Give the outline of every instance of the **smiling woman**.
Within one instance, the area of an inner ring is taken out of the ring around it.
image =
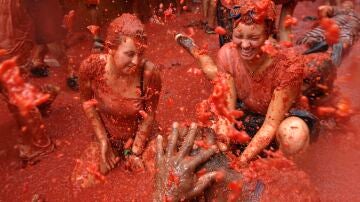
[[[161,89],[161,82],[158,70],[155,65],[143,58],[143,53],[146,46],[146,36],[141,22],[135,16],[128,14],[123,15],[113,20],[109,26],[105,43],[107,49],[106,54],[93,54],[83,62],[80,68],[80,92],[84,110],[87,117],[91,123],[100,146],[100,163],[99,167],[101,173],[106,173],[116,165],[119,159],[119,154],[130,148],[130,153],[135,154],[127,159],[136,159],[138,163],[140,159],[136,155],[142,154],[147,140],[152,132],[154,124],[154,118],[159,98],[159,94]]]
[[[229,110],[233,110],[239,107],[246,113],[241,119],[243,123],[241,129],[246,131],[253,138],[240,156],[240,164],[245,165],[272,144],[273,140],[276,139],[279,147],[285,154],[292,155],[300,152],[307,148],[310,140],[310,134],[315,134],[316,117],[308,112],[296,109],[296,102],[300,96],[304,69],[304,62],[302,58],[289,49],[283,50],[275,50],[271,45],[270,36],[274,31],[275,15],[275,8],[273,2],[266,0],[259,0],[255,1],[242,1],[241,5],[237,5],[233,7],[234,31],[232,37],[233,41],[226,44],[219,50],[216,65],[209,56],[203,54],[191,39],[182,35],[177,35],[176,39],[178,43],[190,52],[200,63],[202,69],[209,79],[214,80],[219,74],[226,74],[227,82],[230,89],[227,97]],[[223,135],[230,134],[226,132],[233,127],[228,121],[221,125]]]
[[[233,36],[233,43],[238,44],[240,48],[241,47],[239,52],[241,56],[244,60],[252,60],[255,56],[259,54],[261,50],[261,47],[264,43],[267,38],[268,38],[267,35],[264,35],[264,26],[256,24],[252,26],[250,26],[243,24],[239,24],[234,31]]]

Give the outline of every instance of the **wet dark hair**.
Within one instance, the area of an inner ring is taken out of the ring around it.
[[[113,20],[109,25],[107,32],[105,43],[106,46],[111,49],[116,49],[126,38],[127,37],[133,38],[135,40],[139,43],[143,44],[147,44],[147,38],[144,30],[144,26],[142,23],[136,16],[131,14],[126,13],[124,14],[123,14],[119,17]]]
[[[244,0],[241,4],[233,6],[230,12],[230,17],[233,21],[233,30],[237,27],[239,23],[243,23],[247,25],[260,24],[264,23],[265,27],[265,31],[268,36],[275,34],[276,30],[275,21],[276,21],[275,16],[276,16],[274,3],[268,0],[254,0],[248,1]]]
[[[269,36],[276,35],[277,33],[275,22],[275,21],[269,19],[265,19],[263,22],[265,27],[265,32],[267,36]],[[239,25],[237,24],[243,23],[247,25],[258,24],[260,23],[251,22],[247,23],[242,21],[237,21],[239,22],[234,22],[233,29],[234,29]]]

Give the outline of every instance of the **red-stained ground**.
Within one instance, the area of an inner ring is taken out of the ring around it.
[[[80,199],[84,201],[151,201],[152,181],[147,173],[131,173],[126,171],[120,166],[106,176],[106,182],[95,187],[77,192],[73,192],[70,177],[76,161],[92,139],[92,130],[83,113],[79,99],[79,94],[68,89],[65,85],[65,69],[53,67],[49,78],[31,79],[33,83],[40,84],[49,83],[59,85],[62,89],[61,93],[53,104],[51,114],[45,121],[47,132],[56,143],[57,147],[55,152],[48,155],[38,164],[22,169],[17,157],[17,153],[14,146],[20,133],[4,102],[0,100],[0,201],[30,201],[35,193],[47,201],[76,201]],[[356,44],[340,68],[336,84],[342,93],[351,98],[355,112],[350,121],[345,124],[341,130],[337,129],[322,131],[319,140],[313,144],[307,153],[296,161],[300,168],[304,169],[318,189],[322,201],[355,201],[360,200],[360,164],[357,160],[360,156],[360,145],[358,141],[360,116],[357,112],[360,106],[360,93],[358,89],[360,72],[359,68],[360,60],[356,53],[360,48],[360,44]],[[153,62],[162,65],[162,72],[163,88],[160,99],[157,119],[165,131],[172,121],[195,121],[195,105],[208,97],[211,91],[211,85],[203,75],[197,75],[186,72],[191,68],[197,67],[197,63],[175,43],[173,34],[178,31],[189,32],[184,25],[194,19],[198,19],[199,15],[187,14],[165,25],[148,24],[146,28],[149,38],[149,48],[146,55]],[[304,15],[316,14],[316,7],[320,3],[301,2],[298,7],[295,16],[299,19],[299,23],[295,30],[295,38],[311,25],[300,20]],[[200,46],[207,46],[210,53],[213,57],[218,49],[217,35],[206,35],[200,30],[195,29],[194,38]],[[68,54],[77,64],[89,54],[90,42],[86,42],[69,49]]]

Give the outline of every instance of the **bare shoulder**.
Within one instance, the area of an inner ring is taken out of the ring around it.
[[[146,86],[150,85],[151,86],[155,86],[155,88],[160,89],[161,87],[161,81],[160,70],[159,66],[149,61],[145,61],[144,66],[144,78],[145,84]]]
[[[236,64],[237,61],[241,61],[242,60],[237,51],[236,45],[232,42],[228,42],[230,43],[227,43],[223,46],[220,49],[217,54],[217,59],[216,61],[218,69],[221,72],[226,72],[230,74],[230,75],[234,75],[234,73],[233,69]],[[242,62],[238,63],[241,64],[241,63]]]
[[[151,71],[156,71],[157,68],[155,64],[148,60],[145,60],[144,63],[144,70],[146,71],[153,72]]]
[[[88,56],[84,61],[85,62],[91,63],[106,62],[107,55],[105,54],[92,54]]]
[[[158,65],[156,65],[150,61],[146,60],[144,63],[144,70],[147,75],[159,75],[160,70],[159,69]]]
[[[218,52],[218,58],[223,59],[230,57],[235,53],[236,53],[236,46],[233,42],[229,42],[229,43],[224,44],[220,49]]]
[[[236,50],[236,46],[233,42],[229,42],[229,43],[224,44],[220,49],[219,51],[223,52],[227,52],[230,51],[235,48]]]
[[[83,60],[79,69],[79,76],[82,77],[90,77],[95,74],[103,68],[106,64],[106,54],[91,54],[84,60]]]

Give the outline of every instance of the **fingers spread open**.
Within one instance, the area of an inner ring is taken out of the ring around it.
[[[172,126],[172,130],[171,134],[169,138],[169,141],[167,149],[167,158],[169,158],[174,155],[174,154],[176,150],[177,143],[179,132],[179,124],[176,122],[174,122]]]
[[[207,173],[199,178],[193,190],[190,192],[188,197],[186,198],[191,198],[199,195],[208,187],[212,184],[213,180],[214,182],[216,177],[217,172],[215,171],[213,172],[211,172]]]
[[[182,145],[183,141],[184,142],[186,135],[188,132],[188,128],[186,127],[179,127],[179,131],[178,144],[177,144],[178,146],[180,141]]]
[[[216,153],[217,148],[214,144],[212,147],[206,150],[202,150],[200,153],[193,157],[189,163],[189,168],[194,169],[196,169],[196,167],[205,162],[213,155]]]
[[[163,162],[164,153],[163,148],[163,137],[160,135],[158,135],[156,141],[156,165],[157,167],[161,166],[161,162]]]
[[[183,158],[187,155],[188,155],[191,150],[193,146],[194,141],[196,136],[197,130],[197,125],[194,123],[192,123],[190,127],[189,131],[181,148],[180,149],[178,159],[179,160]]]
[[[215,141],[216,135],[214,130],[210,128],[203,128],[204,134],[206,138],[208,144],[215,144]]]

